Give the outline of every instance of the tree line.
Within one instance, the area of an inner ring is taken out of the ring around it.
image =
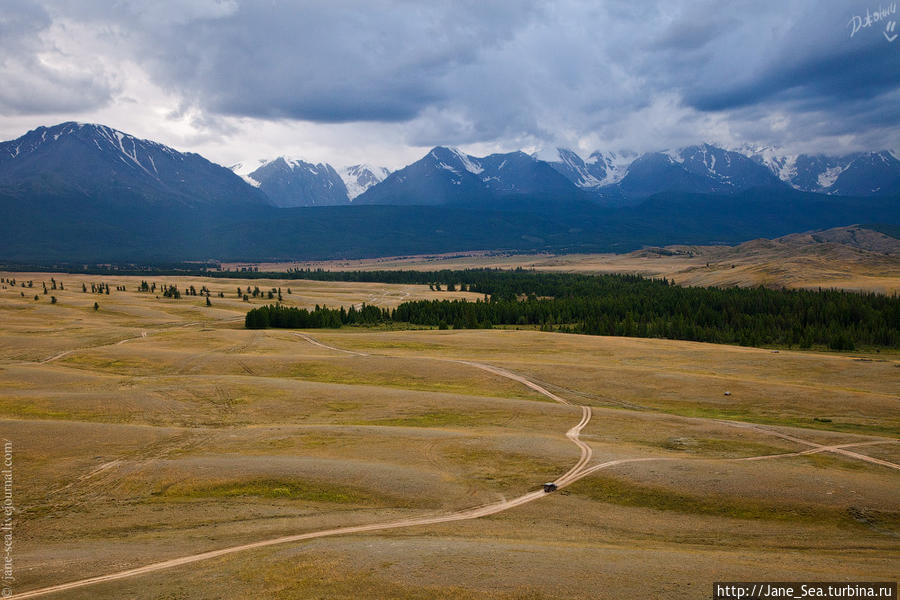
[[[312,311],[273,305],[250,310],[245,321],[248,328],[276,327],[312,328],[362,324],[405,323],[442,328],[487,328],[504,325],[534,326],[543,330],[586,334],[662,338],[753,346],[825,347],[837,350],[852,350],[858,347],[898,347],[900,343],[900,300],[896,296],[829,290],[777,290],[765,288],[723,288],[679,287],[664,279],[646,278],[634,275],[588,275],[526,271],[467,270],[463,271],[303,272],[313,278],[339,277],[362,281],[383,272],[387,283],[427,283],[458,287],[484,294],[480,300],[422,300],[405,302],[392,311],[365,306],[348,310],[316,306]]]

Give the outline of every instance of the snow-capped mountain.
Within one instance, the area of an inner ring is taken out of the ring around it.
[[[586,157],[566,147],[529,156],[519,151],[478,158],[451,147],[436,146],[424,158],[392,174],[387,169],[358,164],[336,171],[345,191],[345,198],[330,166],[294,160],[250,161],[231,167],[249,183],[262,189],[277,206],[305,206],[353,202],[383,204],[390,203],[413,204],[478,203],[497,196],[521,194],[565,196],[573,192],[563,179],[604,205],[633,204],[657,193],[668,192],[732,194],[753,188],[780,188],[786,184],[798,190],[836,195],[876,195],[900,192],[900,160],[891,152],[861,153],[839,157],[819,155],[788,155],[773,147],[727,149],[706,143],[670,150],[646,153],[595,151]]]
[[[888,151],[852,154],[842,158],[842,163],[819,178],[819,183],[824,185],[824,193],[849,196],[861,196],[900,193],[900,160],[892,153]]]
[[[390,174],[389,169],[362,164],[336,169],[328,163],[313,163],[294,158],[283,156],[274,159],[263,159],[243,161],[233,165],[229,168],[251,185],[263,191],[277,207],[287,207],[339,205],[348,203],[373,186],[379,183]]]
[[[595,151],[586,159],[582,159],[575,151],[564,148],[556,148],[558,160],[547,161],[552,167],[580,188],[587,190],[596,190],[605,186],[617,184],[624,177],[628,167],[636,156],[631,153],[620,153]]]
[[[780,181],[767,169],[739,153],[725,150],[708,144],[702,144],[671,151],[647,153],[639,156],[633,153],[594,152],[585,160],[572,150],[561,148],[557,149],[559,159],[549,164],[580,188],[607,195],[620,193],[629,198],[641,198],[663,191],[675,191],[705,193],[729,193],[759,186],[780,185]]]
[[[338,205],[349,203],[348,190],[341,176],[330,164],[324,163],[315,164],[298,159],[282,156],[272,160],[243,161],[230,168],[249,183],[259,188],[275,206],[286,208],[291,207]]]
[[[370,188],[384,180],[392,172],[384,167],[377,167],[364,164],[358,164],[339,169],[338,172],[344,183],[347,190],[348,198],[351,201],[366,191]]]
[[[739,150],[756,162],[767,167],[783,181],[795,189],[803,191],[846,196],[863,196],[888,194],[900,192],[900,161],[892,151],[862,152],[839,156],[801,154],[797,155],[786,154],[777,148],[767,147],[760,148],[744,147]]]
[[[755,187],[782,186],[782,181],[768,169],[763,168],[757,163],[737,152],[727,150],[706,143],[687,147],[669,155],[688,172],[708,178],[720,186],[722,191],[739,191]]]
[[[125,206],[189,207],[219,207],[268,204],[264,196],[227,169],[193,153],[182,153],[154,141],[144,140],[103,125],[68,122],[50,127],[40,127],[15,140],[0,143],[0,189],[12,196],[43,196],[55,198],[79,198]]]
[[[476,204],[496,199],[528,195],[536,197],[566,197],[578,194],[577,188],[545,161],[539,160],[522,152],[496,154],[481,158],[469,155],[456,148],[435,147],[419,161],[392,173],[382,182],[361,195],[355,202],[369,204],[404,204],[433,205],[461,203]]]
[[[696,193],[715,193],[728,191],[728,186],[722,183],[719,178],[695,172],[685,166],[683,161],[678,153],[660,152],[642,154],[630,164],[624,177],[616,186],[626,198],[645,198],[657,193],[669,191]]]

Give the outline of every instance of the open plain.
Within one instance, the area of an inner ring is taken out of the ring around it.
[[[475,252],[346,260],[282,263],[252,263],[262,271],[282,271],[286,269],[367,270],[398,269],[415,270],[464,269],[469,268],[530,269],[553,272],[637,274],[648,277],[666,278],[682,286],[764,286],[772,288],[839,289],[892,295],[900,292],[900,240],[863,226],[855,225],[826,230],[794,234],[771,240],[765,239],[752,240],[735,246],[697,246],[675,245],[662,248],[648,248],[624,254],[522,254],[499,252]],[[231,270],[246,268],[251,263],[225,263],[224,268]]]
[[[250,307],[271,302],[264,293],[280,287],[285,304],[295,306],[370,304],[389,307],[414,298],[480,297],[462,292],[431,292],[428,286],[148,276],[149,283],[210,289],[209,307],[203,295],[166,298],[159,292],[139,292],[141,278],[6,272],[0,294],[0,437],[12,443],[14,592],[21,597],[170,599],[257,598],[708,598],[713,581],[896,580],[900,549],[900,397],[900,356],[780,351],[662,340],[580,336],[511,329],[465,330],[354,328],[303,331],[243,329],[243,316]],[[258,286],[265,295],[244,301],[236,292]],[[560,482],[559,493],[539,492],[547,481]],[[101,282],[111,287],[110,294],[89,291]],[[72,581],[86,585],[41,592]],[[128,570],[161,564],[142,573]]]

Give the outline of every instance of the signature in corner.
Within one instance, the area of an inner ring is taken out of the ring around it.
[[[886,21],[885,29],[882,33],[888,42],[892,42],[896,40],[899,35],[895,33],[896,25],[896,21],[891,17],[896,14],[897,10],[896,2],[893,2],[885,7],[880,5],[878,9],[874,11],[867,9],[866,16],[856,15],[851,18],[847,25],[851,29],[850,38],[854,37],[860,30],[871,27],[876,23]]]

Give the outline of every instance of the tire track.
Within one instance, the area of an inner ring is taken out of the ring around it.
[[[891,440],[877,441],[849,444],[827,445],[817,443],[771,429],[751,424],[724,420],[718,420],[717,422],[737,427],[749,429],[769,434],[802,445],[811,446],[812,450],[790,454],[783,456],[811,454],[819,452],[831,452],[873,464],[884,466],[891,469],[900,470],[900,465],[895,463],[846,450],[846,448],[881,443],[897,443],[899,440]]]

